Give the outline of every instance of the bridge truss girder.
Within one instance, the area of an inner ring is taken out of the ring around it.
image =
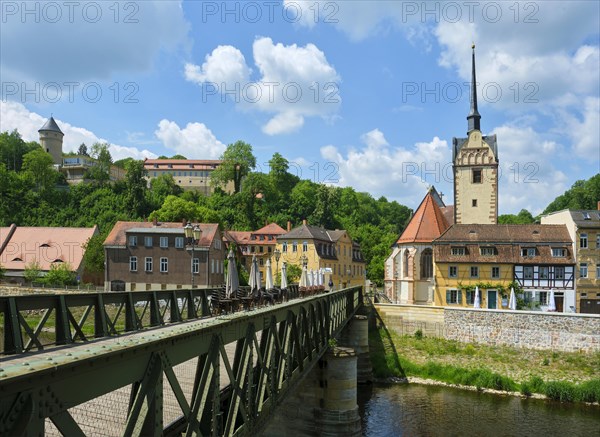
[[[211,320],[189,322],[109,340],[101,340],[29,356],[26,361],[1,366],[0,379],[0,435],[39,435],[43,432],[45,419],[49,418],[62,434],[71,436],[85,435],[71,408],[123,387],[132,386],[127,416],[122,435],[224,435],[229,436],[250,435],[263,426],[274,408],[307,373],[327,349],[329,339],[340,332],[362,303],[362,288],[355,287],[333,293],[316,296],[250,312],[230,315]],[[191,398],[187,398],[173,369],[176,365],[198,357]],[[166,377],[181,411],[179,418],[168,424],[163,424],[163,381]],[[231,361],[225,350],[225,346],[235,342],[235,353]],[[221,384],[221,374],[225,374],[229,382],[224,388]]]

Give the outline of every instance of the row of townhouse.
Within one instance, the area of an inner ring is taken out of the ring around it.
[[[546,310],[552,293],[556,311],[600,314],[600,202],[598,211],[562,211],[542,216],[541,224],[521,225],[477,224],[454,224],[451,215],[452,208],[445,205],[433,186],[420,204],[406,228],[393,247],[392,253],[386,262],[385,277],[385,289],[389,299],[395,303],[469,307],[474,305],[474,289],[479,288],[482,308],[507,309],[511,287],[521,291],[522,304],[528,308]]]
[[[324,269],[328,273],[327,282],[331,278],[337,286],[350,286],[364,283],[366,272],[364,259],[357,243],[353,242],[346,231],[339,230],[332,231],[304,224],[294,229],[288,224],[288,232],[273,222],[253,232],[229,231],[223,232],[218,224],[192,224],[154,221],[150,222],[118,222],[105,240],[105,289],[115,291],[156,290],[180,288],[217,286],[225,283],[225,261],[229,248],[235,247],[240,264],[249,271],[253,256],[258,258],[263,284],[265,277],[266,260],[270,260],[274,277],[284,263],[305,266],[310,270]],[[185,228],[196,229],[196,235],[186,236]]]

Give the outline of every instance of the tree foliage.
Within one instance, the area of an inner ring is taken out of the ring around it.
[[[40,264],[34,260],[29,263],[25,266],[23,275],[26,282],[31,283],[35,282],[40,278],[42,274]]]
[[[220,158],[222,162],[217,169],[212,172],[211,179],[212,184],[219,187],[224,187],[228,182],[233,181],[234,185],[234,193],[240,193],[242,179],[250,173],[250,171],[256,167],[256,159],[253,154],[251,145],[242,141],[238,141],[227,146],[226,150]]]
[[[575,182],[571,188],[551,202],[543,212],[545,214],[566,209],[580,209],[597,210],[597,203],[600,199],[600,173],[587,180],[579,180]]]
[[[531,224],[535,223],[535,219],[530,212],[525,209],[523,209],[516,215],[513,214],[501,215],[498,216],[498,224]]]
[[[66,285],[76,285],[76,274],[69,263],[56,263],[51,265],[51,267],[44,278],[43,282],[47,285],[54,286],[58,286],[62,287]]]

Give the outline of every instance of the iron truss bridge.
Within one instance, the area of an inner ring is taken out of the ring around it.
[[[22,303],[21,298],[0,298],[4,330],[4,355],[0,360],[0,435],[55,435],[78,436],[89,435],[130,436],[135,435],[238,436],[255,434],[265,425],[274,409],[303,378],[328,348],[328,340],[340,332],[362,304],[362,287],[354,287],[335,292],[317,295],[258,309],[211,317],[207,290],[116,293],[27,297],[28,304]],[[50,335],[50,347],[45,344],[44,332]]]

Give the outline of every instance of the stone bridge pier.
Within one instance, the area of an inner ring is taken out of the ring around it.
[[[355,315],[340,334],[338,339],[330,344],[330,348],[305,377],[276,409],[268,424],[263,430],[261,435],[267,437],[298,436],[338,436],[353,437],[362,435],[361,422],[357,402],[357,385],[372,383],[372,371],[369,354],[368,341],[368,318],[363,315]]]

